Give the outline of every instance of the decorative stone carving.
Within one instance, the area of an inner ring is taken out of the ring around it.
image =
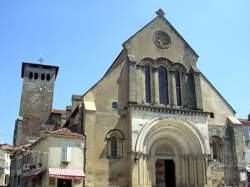
[[[166,49],[170,46],[171,42],[171,40],[169,36],[166,32],[162,31],[158,31],[154,33],[153,38],[154,42],[156,46],[162,49]]]

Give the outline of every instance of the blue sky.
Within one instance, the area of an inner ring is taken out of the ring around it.
[[[18,116],[22,84],[21,73],[21,61],[38,62],[41,53],[45,64],[60,65],[59,73],[56,81],[53,108],[62,109],[71,104],[71,94],[84,94],[95,82],[99,80],[112,63],[122,49],[122,43],[156,16],[155,11],[161,7],[165,12],[165,16],[176,29],[199,55],[198,67],[236,111],[236,117],[246,118],[250,110],[250,21],[250,0],[191,0],[187,1],[183,0],[170,1],[166,0],[88,0],[52,0],[12,0],[0,0],[0,80],[2,84],[0,94],[0,143],[6,142],[11,143],[15,120]]]

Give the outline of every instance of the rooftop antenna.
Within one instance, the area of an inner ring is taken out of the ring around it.
[[[42,57],[42,54],[40,54],[40,58],[38,60],[40,63],[41,65],[43,61],[44,61]]]

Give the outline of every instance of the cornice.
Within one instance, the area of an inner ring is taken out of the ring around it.
[[[203,116],[208,117],[210,114],[210,112],[203,111],[199,110],[193,110],[182,108],[176,108],[160,106],[156,106],[141,104],[129,104],[128,107],[129,109],[136,110],[152,112],[156,112],[172,114],[190,115],[193,116]]]

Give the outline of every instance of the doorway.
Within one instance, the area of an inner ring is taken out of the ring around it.
[[[174,187],[176,186],[175,181],[175,165],[173,160],[169,160],[159,159],[156,162],[155,167],[156,165],[156,186],[159,187]]]
[[[72,180],[60,179],[59,178],[57,183],[59,184],[56,186],[61,187],[71,187],[72,183]]]

